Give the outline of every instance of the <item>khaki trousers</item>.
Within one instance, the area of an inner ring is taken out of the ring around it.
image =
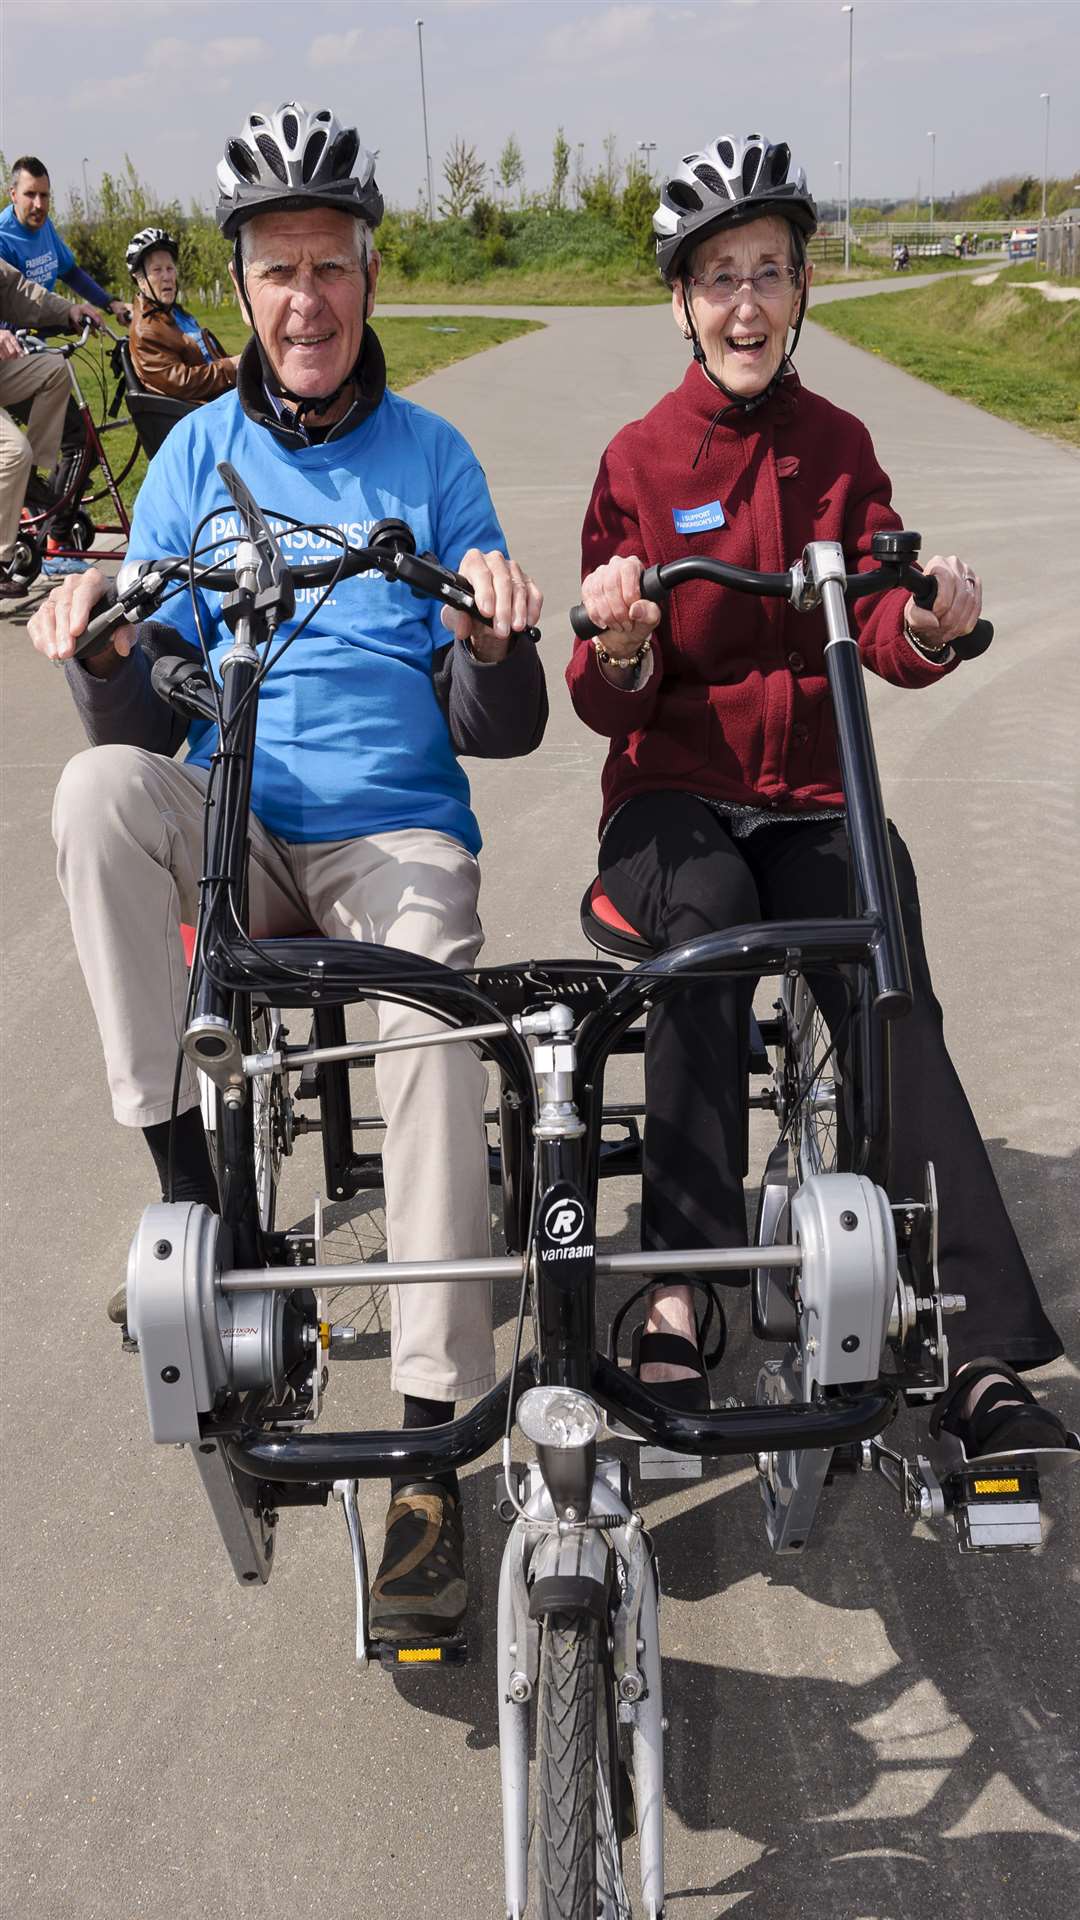
[[[0,361],[0,564],[9,561],[14,549],[27,482],[34,465],[48,472],[56,465],[66,408],[71,389],[65,361],[51,354],[24,354],[15,359]],[[4,410],[11,406],[23,407],[30,401],[25,435]]]
[[[188,986],[179,925],[196,919],[207,772],[128,746],[101,746],[75,756],[62,774],[52,814],[60,884],[69,908],[75,943],[101,1036],[115,1117],[126,1126],[144,1127],[167,1119]],[[249,927],[256,938],[317,928],[324,934],[395,946],[463,970],[473,965],[483,938],[477,914],[479,864],[457,841],[434,831],[410,828],[337,843],[293,845],[278,841],[252,816]],[[487,1161],[483,1114],[487,1070],[471,1046],[456,1045],[378,1056],[375,1081],[386,1130],[384,1161],[388,1257],[395,1260],[486,1255],[490,1246]],[[398,1391],[446,1400],[478,1396],[494,1383],[490,1290],[478,1282],[393,1289],[391,1334],[392,1384]],[[435,1029],[440,1023],[384,1002],[377,1011],[381,1038]],[[185,1062],[179,1110],[198,1103],[196,1076]]]

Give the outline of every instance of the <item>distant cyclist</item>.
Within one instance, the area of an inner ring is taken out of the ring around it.
[[[0,599],[22,597],[29,582],[13,564],[22,506],[30,489],[36,506],[47,504],[50,496],[43,477],[56,461],[70,386],[64,361],[55,353],[27,352],[16,337],[15,329],[76,329],[87,319],[97,319],[91,306],[72,304],[28,280],[6,261],[0,261]],[[18,422],[8,412],[9,407],[19,415]]]
[[[195,403],[209,400],[235,386],[239,356],[229,356],[216,337],[179,303],[179,249],[176,239],[160,227],[145,227],[133,236],[126,250],[126,262],[136,288],[129,346],[134,371],[143,386],[178,399]]]
[[[51,184],[45,164],[35,155],[23,155],[14,163],[10,191],[12,204],[0,214],[0,257],[16,267],[25,278],[52,292],[59,278],[82,299],[107,312],[126,325],[132,318],[129,303],[108,293],[80,266],[50,218]],[[62,494],[81,454],[84,437],[82,417],[72,397],[68,400],[59,461],[54,480],[54,492]],[[54,526],[54,538],[62,545],[67,529],[61,523]]]

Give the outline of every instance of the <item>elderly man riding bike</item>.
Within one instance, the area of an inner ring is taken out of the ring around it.
[[[765,571],[781,568],[810,541],[835,541],[859,570],[872,567],[871,538],[899,526],[888,483],[863,424],[802,387],[792,365],[812,277],[805,246],[816,225],[816,207],[787,147],[755,134],[722,138],[682,160],[665,183],[654,219],[657,259],[693,360],[680,386],[616,436],[604,455],[583,527],[583,604],[600,638],[578,641],[567,673],[576,712],[611,743],[603,775],[600,870],[604,891],[627,922],[658,949],[745,922],[844,915],[848,905],[848,849],[836,736],[826,687],[823,614],[797,621],[785,606],[695,585],[665,612],[641,595],[642,568],[692,554]],[[934,1161],[941,1198],[941,1280],[968,1300],[949,1337],[958,1377],[933,1419],[963,1439],[967,1451],[1063,1444],[1064,1427],[1012,1371],[1053,1361],[1063,1349],[1043,1310],[946,1043],[924,945],[914,867],[895,828],[891,845],[914,987],[914,1007],[900,1028],[893,1058],[893,1193],[920,1193],[925,1160]],[[743,1245],[742,1111],[753,983],[715,982],[656,1007],[647,1024],[643,1242],[648,1248]],[[852,605],[863,663],[896,686],[929,688],[960,663],[951,643],[970,632],[981,610],[981,587],[971,568],[955,556],[928,561],[938,589],[930,611],[901,588]],[[677,1405],[707,1408],[709,1397],[689,1286],[654,1289],[638,1349],[642,1377]],[[847,1007],[843,981],[810,979],[843,1062]]]
[[[134,515],[129,559],[187,552],[205,522],[212,542],[232,551],[241,532],[216,464],[231,461],[261,504],[326,532],[325,558],[336,553],[332,523],[349,538],[387,516],[407,519],[417,541],[466,576],[487,624],[444,611],[450,643],[432,609],[367,575],[300,597],[305,628],[269,675],[261,696],[253,773],[249,919],[254,935],[316,929],[405,949],[462,969],[473,965],[483,938],[477,914],[479,832],[457,756],[525,754],[541,740],[547,712],[542,670],[527,628],[537,620],[543,596],[507,552],[481,468],[463,438],[444,421],[388,390],[382,348],[369,324],[380,264],[371,238],[384,210],[370,152],[329,111],[290,104],[247,121],[219,165],[218,221],[233,244],[233,282],[254,336],[241,358],[237,388],[179,422],[150,466]],[[184,764],[173,761],[184,727],[151,687],[151,655],[197,638],[191,604],[173,600],[172,629],[119,627],[109,648],[83,665],[70,658],[106,582],[91,573],[58,589],[30,624],[35,646],[66,669],[92,748],[67,765],[56,798],[54,829],[76,945],[103,1040],[115,1118],[144,1131],[165,1190],[171,1145],[173,1198],[219,1204],[192,1073],[184,1067],[174,1108],[173,1080],[186,996],[179,922],[195,918],[202,856],[203,803],[217,731],[195,727]],[[482,1255],[490,1244],[483,1064],[466,1048],[381,1053],[376,1078],[386,1129],[384,1157],[388,1246],[393,1260]],[[466,1602],[459,1493],[454,1475],[392,1487],[386,1548],[372,1596],[372,1628],[383,1635],[453,1632]],[[407,1288],[393,1300],[392,1385],[405,1396],[405,1426],[438,1425],[495,1381],[488,1290],[464,1285]],[[219,602],[198,598],[214,665],[231,645]],[[380,1035],[418,1032],[415,1013],[380,1002]]]

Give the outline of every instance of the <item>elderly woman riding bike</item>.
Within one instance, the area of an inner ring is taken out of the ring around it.
[[[813,277],[805,247],[816,226],[816,206],[787,146],[754,134],[722,138],[682,160],[664,184],[653,223],[659,270],[671,288],[674,319],[693,355],[682,383],[606,448],[583,526],[583,604],[601,639],[577,641],[567,676],[577,714],[611,743],[604,771],[599,878],[615,909],[656,949],[741,923],[847,913],[848,851],[836,740],[822,656],[827,634],[822,612],[795,621],[787,604],[689,584],[665,611],[641,597],[642,569],[690,553],[778,572],[811,541],[837,541],[853,566],[871,568],[871,536],[898,527],[889,481],[861,422],[802,386],[792,364]],[[933,1419],[960,1437],[969,1453],[1062,1444],[1065,1430],[1012,1370],[1042,1365],[1061,1353],[1007,1214],[972,1111],[949,1056],[926,958],[913,863],[896,829],[890,835],[915,997],[893,1052],[892,1195],[921,1194],[926,1159],[934,1161],[939,1195],[941,1282],[968,1298],[949,1338],[957,1376]],[[704,983],[659,1006],[648,1016],[642,1234],[648,1248],[745,1245],[742,1096],[748,1053],[752,983]],[[981,609],[980,581],[956,556],[927,562],[938,583],[933,611],[921,609],[902,588],[853,604],[854,625],[864,665],[899,687],[930,687],[960,664],[951,643],[971,631]],[[710,1401],[689,1284],[653,1290],[637,1354],[642,1377],[677,1405],[706,1408]],[[809,981],[844,1062],[845,983],[825,975]]]
[[[178,242],[164,229],[149,226],[134,234],[126,250],[126,262],[136,289],[129,346],[133,367],[144,387],[194,404],[210,400],[235,386],[239,356],[229,356],[214,335],[181,305],[178,299]]]

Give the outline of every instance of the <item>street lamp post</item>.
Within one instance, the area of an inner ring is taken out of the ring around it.
[[[422,33],[424,22],[422,18],[418,18],[416,22],[418,37],[420,82],[426,168],[428,211],[428,221],[433,221],[434,206],[432,168],[428,131]]]
[[[838,159],[834,163],[837,175],[836,198],[836,223],[839,224],[841,216],[841,208],[843,196],[843,161]]]
[[[927,136],[930,143],[930,216],[931,244],[933,240],[933,231],[935,219],[935,170],[936,148],[936,131],[928,130]]]
[[[849,16],[848,108],[847,173],[847,188],[844,261],[845,270],[850,269],[851,240],[852,137],[853,133],[853,40],[854,4],[844,4],[840,10]]]
[[[656,150],[658,144],[654,141],[648,141],[642,140],[637,143],[638,151],[642,152],[645,157],[644,164],[647,175],[651,178],[652,165],[651,156]]]
[[[87,173],[88,157],[84,156],[82,160],[82,167],[84,191],[84,215],[88,220],[91,215],[91,208]]]
[[[1044,221],[1047,216],[1047,194],[1050,112],[1051,96],[1049,92],[1041,92],[1040,98],[1045,104],[1044,151],[1041,211],[1041,217]]]

